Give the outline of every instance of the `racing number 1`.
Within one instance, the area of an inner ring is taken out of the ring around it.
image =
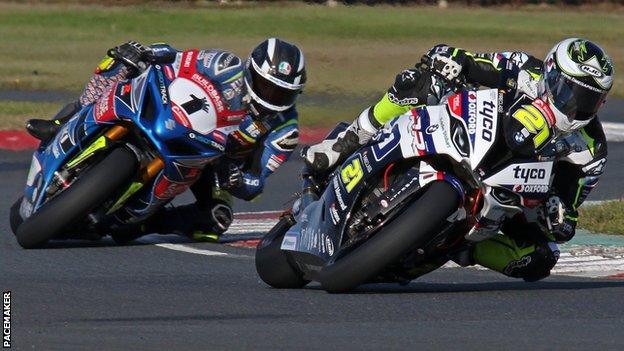
[[[520,122],[530,133],[535,135],[533,139],[535,148],[537,148],[548,140],[550,133],[547,122],[542,114],[534,106],[526,105],[515,111],[512,116]]]
[[[363,175],[363,170],[362,170],[360,161],[357,157],[349,164],[344,167],[341,172],[341,177],[342,181],[346,188],[347,192],[351,192],[351,191],[358,183],[362,179]]]

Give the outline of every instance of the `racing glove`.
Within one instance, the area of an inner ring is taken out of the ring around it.
[[[136,70],[140,72],[144,71],[147,67],[149,62],[153,61],[154,57],[154,54],[151,48],[134,41],[130,41],[119,46],[109,49],[107,53],[110,57],[121,62],[128,67]]]
[[[423,58],[423,62],[427,63],[431,71],[449,81],[454,81],[459,78],[463,68],[463,63],[465,60],[465,54],[463,50],[455,50],[454,48],[452,53],[451,48],[446,45],[437,45],[430,50]]]
[[[547,227],[556,242],[561,243],[571,240],[575,234],[575,230],[578,219],[578,212],[568,209],[563,203],[558,196],[552,194],[545,203],[545,217]]]
[[[233,162],[229,161],[224,161],[217,171],[217,175],[219,183],[220,188],[228,190],[229,189],[240,187],[243,183],[243,173],[238,165]]]

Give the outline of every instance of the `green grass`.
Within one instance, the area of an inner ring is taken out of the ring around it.
[[[426,49],[437,43],[443,42],[476,51],[526,50],[541,58],[556,41],[569,36],[584,36],[601,43],[614,58],[616,66],[624,67],[624,49],[620,38],[624,37],[624,13],[618,10],[610,12],[568,8],[547,8],[516,10],[505,8],[470,9],[466,8],[442,9],[431,7],[370,7],[364,6],[331,8],[293,3],[267,5],[181,7],[159,4],[122,7],[106,7],[71,5],[42,5],[0,4],[0,89],[45,90],[64,90],[78,92],[108,48],[131,39],[147,43],[165,41],[178,48],[198,47],[203,48],[219,47],[245,56],[256,43],[269,36],[278,36],[299,44],[306,56],[309,82],[305,90],[309,93],[329,93],[338,96],[329,106],[315,105],[301,109],[314,115],[302,114],[302,124],[328,125],[339,119],[349,119],[366,106],[350,106],[340,103],[340,96],[380,94],[391,84],[397,72],[414,64]],[[622,74],[615,81],[614,95],[624,97],[624,80]],[[0,118],[8,114],[2,109]]]
[[[615,234],[624,235],[624,201],[621,200],[617,201],[609,201],[595,205],[585,206],[579,209],[579,221],[578,226],[591,232],[598,233]]]
[[[51,118],[62,106],[62,104],[56,103],[39,103],[24,101],[0,101],[0,129],[22,129],[26,120],[32,118]]]

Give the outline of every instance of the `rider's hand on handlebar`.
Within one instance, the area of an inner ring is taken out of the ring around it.
[[[154,59],[154,55],[152,49],[135,41],[130,41],[128,42],[108,50],[108,55],[113,58],[122,62],[127,66],[135,69],[140,72],[144,71],[147,67],[149,62],[150,62]]]
[[[236,188],[241,186],[243,182],[243,175],[242,171],[238,165],[233,162],[225,161],[216,173],[219,179],[219,183],[220,187],[227,190],[228,189]]]
[[[451,57],[446,56],[438,54],[436,54],[431,57],[430,69],[435,73],[449,81],[453,81],[459,77],[462,70],[462,66]]]

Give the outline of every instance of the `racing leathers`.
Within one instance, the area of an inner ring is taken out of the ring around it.
[[[193,64],[198,77],[188,77],[186,84],[196,84],[205,91],[216,111],[216,128],[227,140],[226,155],[220,163],[204,170],[190,181],[190,189],[196,199],[195,203],[174,207],[161,205],[153,209],[125,209],[126,213],[119,214],[111,227],[115,238],[125,241],[149,233],[176,233],[192,237],[197,240],[214,240],[229,227],[233,219],[231,195],[246,200],[252,200],[262,192],[267,178],[283,163],[289,158],[298,141],[298,114],[295,106],[275,115],[258,120],[248,110],[248,99],[243,80],[244,62],[237,56],[229,52],[215,49],[179,51],[165,44],[157,44],[145,47],[132,41],[116,48],[132,45],[130,52],[135,52],[134,47],[149,54],[149,64],[160,66],[170,82],[182,77],[189,66]],[[135,64],[146,58],[144,54],[139,57],[131,57],[125,60],[108,57],[101,62],[87,84],[78,101],[67,105],[53,120],[55,125],[61,125],[82,107],[96,103],[116,83],[135,77],[148,66]],[[202,110],[202,104],[181,103],[171,110],[178,121],[194,129],[194,123],[211,123],[200,119],[208,117]],[[175,189],[163,191],[167,203],[181,191]],[[177,96],[169,96],[173,104]]]
[[[510,107],[502,116],[506,147],[516,156],[527,158],[541,158],[545,146],[555,138],[561,136],[554,128],[554,118],[547,105],[538,96],[538,82],[542,73],[542,61],[523,52],[511,52],[476,54],[444,45],[435,45],[425,57],[432,58],[427,65],[429,70],[409,69],[397,75],[396,80],[379,102],[363,111],[348,129],[333,140],[327,140],[304,151],[305,160],[318,170],[328,169],[339,162],[368,140],[385,123],[415,107],[430,104],[438,104],[444,93],[444,82],[463,78],[468,84],[493,88],[504,91]],[[587,126],[566,136],[565,140],[574,141],[557,143],[557,161],[554,167],[553,192],[544,207],[544,221],[522,214],[502,223],[489,223],[494,231],[502,230],[501,234],[477,243],[454,259],[463,265],[479,264],[507,275],[533,281],[541,279],[549,275],[559,256],[557,243],[566,242],[574,236],[578,217],[577,210],[597,182],[604,169],[607,153],[606,138],[599,120],[596,116]],[[429,71],[438,72],[434,76]]]

